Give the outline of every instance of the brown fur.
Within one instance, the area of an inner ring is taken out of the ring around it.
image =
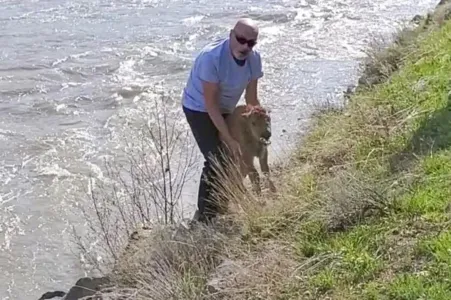
[[[260,177],[254,165],[254,159],[256,156],[259,160],[261,170],[268,180],[269,187],[271,192],[275,192],[276,189],[270,177],[270,171],[268,163],[268,153],[267,144],[261,141],[261,136],[270,133],[271,120],[267,111],[263,108],[259,106],[239,105],[235,109],[231,115],[225,119],[232,137],[240,144],[242,155],[242,159],[239,163],[240,165],[241,175],[244,180],[248,174],[254,190],[257,194],[261,194],[260,181]],[[269,142],[269,136],[267,136]]]

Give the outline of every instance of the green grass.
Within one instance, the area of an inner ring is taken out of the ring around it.
[[[401,200],[399,205],[401,210],[406,213],[414,215],[441,213],[446,213],[450,204],[451,194],[451,179],[450,175],[451,165],[451,152],[444,151],[423,159],[419,163],[419,167],[415,175],[418,177],[417,182],[410,192],[406,193],[405,197]]]
[[[342,112],[332,111],[318,116],[316,126],[296,155],[296,160],[312,166],[303,178],[290,181],[300,183],[295,195],[303,195],[304,200],[313,204],[309,223],[304,220],[291,226],[290,238],[301,266],[295,279],[285,286],[285,290],[280,299],[294,299],[300,295],[307,299],[451,299],[451,70],[451,22],[436,30],[419,34],[402,57],[402,66],[382,83],[363,89],[352,95],[348,105]],[[328,220],[335,217],[347,226],[331,228]],[[374,211],[363,216],[358,214],[367,209],[366,205],[372,207]],[[359,213],[345,215],[346,210]]]

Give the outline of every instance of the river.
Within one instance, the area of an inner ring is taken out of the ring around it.
[[[243,1],[141,0],[0,0],[0,135],[0,299],[36,300],[43,291],[58,289],[67,290],[84,272],[71,244],[70,225],[84,226],[78,208],[88,201],[85,191],[89,174],[103,175],[102,158],[116,155],[122,146],[120,136],[129,136],[133,129],[126,125],[135,119],[134,111],[144,102],[140,97],[143,91],[161,83],[174,89],[176,97],[180,94],[197,50],[213,38],[227,35],[237,18],[249,15],[259,21],[261,33],[257,49],[261,51],[265,75],[260,84],[261,99],[272,111],[274,136],[270,154],[274,159],[288,151],[300,132],[306,129],[313,104],[328,99],[336,99],[347,85],[355,83],[358,75],[358,62],[364,55],[362,51],[373,36],[392,33],[404,21],[435,7],[437,0],[249,0]],[[186,206],[194,209],[197,179],[196,174],[184,196]]]

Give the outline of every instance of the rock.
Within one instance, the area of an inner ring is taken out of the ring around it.
[[[57,291],[47,292],[42,295],[38,300],[43,300],[52,299],[56,297],[65,297],[61,300],[72,300],[84,299],[86,300],[93,298],[89,297],[94,295],[102,288],[111,283],[108,277],[84,277],[79,279],[71,289],[66,293],[62,291]],[[89,298],[83,298],[87,296]]]
[[[345,100],[349,100],[352,95],[356,92],[356,88],[358,88],[354,85],[348,85],[346,91],[343,91],[343,95]]]
[[[412,18],[411,22],[415,24],[419,25],[420,23],[424,18],[424,17],[420,15],[416,15]]]
[[[65,296],[63,299],[66,300],[77,300],[86,297],[95,295],[98,291],[106,285],[110,284],[110,281],[108,277],[83,277],[78,280]]]
[[[130,256],[139,249],[144,246],[142,244],[146,242],[147,239],[151,237],[154,228],[153,227],[145,226],[140,226],[142,227],[138,228],[130,234],[130,237],[126,246],[125,247],[121,256],[125,255]]]
[[[211,276],[207,283],[207,289],[209,293],[214,294],[220,294],[228,288],[228,283],[232,281],[237,275],[246,272],[245,268],[238,263],[228,259],[225,259],[215,270]]]
[[[67,294],[65,292],[61,291],[53,291],[51,292],[47,292],[42,295],[39,299],[39,300],[43,300],[52,299],[56,297],[63,297]]]

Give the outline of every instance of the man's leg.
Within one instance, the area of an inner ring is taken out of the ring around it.
[[[217,206],[212,201],[212,186],[209,184],[215,182],[215,176],[211,160],[210,155],[215,155],[221,163],[224,160],[218,155],[221,148],[221,142],[219,138],[219,132],[207,113],[193,111],[183,107],[184,112],[199,148],[205,159],[200,180],[198,195],[198,210],[200,218],[207,217],[208,219],[216,215],[217,211]]]

